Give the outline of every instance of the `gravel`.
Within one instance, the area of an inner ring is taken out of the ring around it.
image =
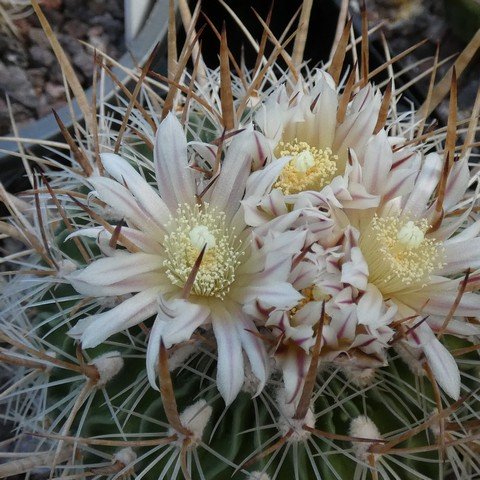
[[[9,95],[15,120],[17,127],[50,113],[52,108],[57,109],[65,103],[65,92],[61,70],[38,20],[33,13],[26,17],[15,21],[19,33],[18,37],[4,35],[0,36],[0,135],[8,135],[11,130],[10,118],[5,97]],[[114,58],[119,58],[126,49],[124,43],[123,2],[116,0],[43,0],[42,8],[65,51],[68,55],[83,87],[87,88],[91,83],[93,68],[93,56],[90,49],[79,41],[84,41]]]

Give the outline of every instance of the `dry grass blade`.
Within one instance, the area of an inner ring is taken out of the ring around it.
[[[426,372],[433,389],[434,397],[436,405],[437,410],[440,414],[443,410],[440,390],[437,382],[429,364],[426,361],[424,364],[424,368]],[[438,427],[439,425],[440,434],[437,436],[440,441],[439,450],[440,459],[443,463],[445,451],[445,436],[444,438],[445,430],[445,418],[439,418]]]
[[[285,49],[285,43],[283,47],[280,41],[278,40],[269,27],[257,12],[253,8],[253,11],[267,33],[270,39],[275,46],[277,51],[282,57],[287,64],[295,81],[298,81],[299,75],[297,69],[292,60],[292,59]],[[297,31],[293,32],[293,38],[297,36]]]
[[[167,96],[165,100],[164,105],[162,112],[162,118],[165,118],[169,112],[173,109],[174,101],[178,88],[176,85],[178,85],[182,76],[183,75],[188,61],[192,53],[194,45],[197,43],[199,37],[203,31],[205,27],[204,25],[195,36],[190,43],[185,42],[185,48],[183,52],[177,65],[177,69],[174,77],[172,81],[170,82],[172,86],[169,90]]]
[[[32,5],[43,29],[58,60],[69,85],[76,99],[85,119],[87,126],[91,130],[91,124],[92,114],[90,104],[74,70],[65,52],[60,44],[47,19],[40,8],[38,0],[31,0]]]
[[[187,39],[190,31],[192,35],[196,34],[195,30],[195,26],[197,21],[200,10],[201,4],[201,0],[197,1],[193,15],[190,10],[187,0],[178,0],[179,9],[185,31],[187,32]],[[199,82],[202,83],[206,77],[206,74],[203,60],[202,59],[201,50],[198,44],[193,44],[192,56],[194,63],[199,56]]]
[[[244,69],[242,69],[236,60],[235,57],[228,48],[229,61],[233,66],[235,70],[236,74],[241,81],[245,89],[247,88],[247,81],[246,81]],[[202,12],[204,18],[220,42],[221,40],[221,34],[215,26],[211,20],[206,14]]]
[[[168,366],[168,353],[162,340],[160,344],[159,363],[159,383],[163,406],[168,421],[171,427],[175,429],[178,432],[188,437],[192,434],[188,429],[183,426],[180,420],[169,369]]]
[[[264,54],[268,37],[268,33],[266,29],[263,29],[262,35],[254,67],[252,73],[252,77],[255,77],[258,71],[261,66],[262,60],[264,58]],[[266,25],[270,26],[273,10],[273,1],[271,5],[265,21]]]
[[[181,123],[184,124],[187,122],[189,107],[193,92],[198,72],[200,58],[198,55],[195,61],[194,66],[190,80],[187,93],[184,102]]]
[[[252,458],[238,467],[238,469],[251,466],[262,459],[266,457],[280,448],[285,444],[293,433],[291,429],[282,437],[272,445],[265,450],[256,455]]]
[[[448,328],[448,326],[455,313],[456,310],[466,289],[469,279],[471,271],[469,268],[466,273],[464,278],[460,284],[456,298],[443,322],[441,329],[438,333],[437,338],[440,340]]]
[[[167,63],[168,63],[168,78],[173,78],[176,69],[177,59],[177,52],[176,29],[175,8],[174,4],[174,0],[169,0],[169,13],[168,36]]]
[[[33,173],[27,158],[23,144],[23,140],[19,138],[19,134],[15,120],[9,96],[5,95],[6,101],[13,135],[17,138],[16,142],[17,144],[19,155],[21,159],[29,180],[30,185],[33,186]]]
[[[439,182],[438,187],[437,197],[435,203],[435,208],[433,213],[433,217],[431,222],[431,226],[428,230],[428,233],[432,233],[438,230],[444,217],[443,203],[445,198],[446,188],[448,177],[450,158],[448,152],[445,158],[443,167],[442,171],[442,175]]]
[[[361,46],[361,87],[365,86],[368,82],[369,76],[369,46],[368,23],[368,19],[366,7],[365,0],[362,0],[360,9],[361,13],[361,39],[362,37]]]
[[[91,176],[93,172],[93,168],[88,159],[84,151],[78,147],[75,141],[59,116],[55,110],[51,110],[63,136],[69,147],[75,159],[82,169],[87,177]]]
[[[68,231],[72,233],[74,230],[67,215],[65,211],[61,205],[54,191],[51,187],[45,176],[41,172],[42,179],[60,215]],[[85,262],[89,263],[91,259],[81,241],[78,237],[74,237],[73,239],[75,243]]]
[[[460,153],[460,157],[464,156],[468,156],[471,149],[473,145],[480,146],[474,143],[475,136],[477,131],[478,122],[480,114],[480,86],[477,91],[477,92],[468,127],[464,142]]]
[[[0,478],[8,478],[25,473],[29,474],[36,469],[42,468],[47,468],[52,466],[52,461],[56,460],[54,467],[68,460],[72,453],[71,448],[63,448],[60,455],[56,455],[52,452],[40,452],[35,455],[26,456],[25,458],[13,461],[0,465]]]
[[[97,97],[98,67],[102,68],[103,56],[99,61],[97,51],[95,48],[94,53],[94,64],[92,86],[92,103],[93,107],[91,110],[91,116],[92,114],[91,122],[92,132],[91,132],[93,139],[95,160],[97,165],[98,171],[102,176],[104,170],[100,155],[100,143],[98,134],[97,115],[96,104],[97,106]]]
[[[392,58],[375,69],[368,74],[368,80],[370,80],[390,66],[407,56],[415,50],[426,43],[429,40],[425,39],[410,47],[401,53]],[[354,86],[357,87],[362,85],[362,81]]]
[[[226,28],[225,30],[225,24],[222,29],[220,45],[220,93],[223,125],[226,130],[232,130],[235,125],[234,110],[232,89],[230,68],[229,61],[229,51],[227,41]]]
[[[286,47],[291,41],[295,35],[295,31],[284,41],[283,45],[284,46],[280,45],[275,48],[267,62],[252,81],[251,85],[248,88],[245,95],[240,104],[237,110],[237,118],[241,118],[244,111],[248,103],[248,100],[258,87],[271,66],[275,61],[278,56],[284,51]],[[267,25],[264,26],[270,31]]]
[[[394,447],[400,443],[428,429],[432,425],[440,420],[449,416],[464,404],[471,396],[476,395],[478,390],[471,392],[463,397],[462,397],[447,408],[431,416],[419,425],[409,429],[402,433],[397,435],[389,440],[385,445],[373,445],[371,448],[372,453],[382,454],[387,453]]]
[[[169,443],[177,439],[176,435],[166,437],[156,438],[145,440],[134,440],[130,441],[126,440],[112,440],[96,438],[89,438],[61,435],[32,432],[31,435],[39,437],[47,438],[85,445],[94,445],[116,447],[142,447],[155,446]]]
[[[445,148],[444,157],[449,169],[450,169],[450,163],[453,163],[454,159],[455,146],[457,134],[457,77],[455,68],[453,68],[452,73],[450,91],[449,113],[447,125],[447,132],[445,142]]]
[[[437,44],[432,71],[431,75],[426,99],[424,103],[425,107],[425,111],[428,111],[430,105],[437,71],[438,67],[439,59],[439,44]],[[421,117],[420,124],[418,128],[418,134],[420,137],[423,133],[428,115]]]
[[[176,89],[180,90],[188,96],[189,95],[210,113],[215,115],[221,120],[219,113],[213,110],[212,106],[203,98],[195,93],[192,89],[178,82],[179,81],[169,79],[163,75],[159,73],[151,71],[149,75],[156,78],[169,85],[170,85]]]
[[[49,259],[51,266],[58,270],[58,265],[52,255],[46,234],[45,227],[43,219],[38,191],[38,179],[35,174],[33,178],[34,184],[34,189],[35,191],[34,196],[34,200],[36,212],[36,219],[37,219],[41,237],[45,251]]]
[[[378,116],[378,119],[373,132],[376,135],[384,126],[386,122],[388,116],[392,94],[393,80],[390,80],[386,88],[382,101]]]
[[[480,28],[458,57],[454,64],[440,81],[434,88],[430,99],[428,103],[425,101],[419,110],[418,114],[420,118],[428,117],[445,97],[450,89],[452,73],[455,68],[458,79],[474,57],[480,46]]]
[[[78,206],[91,216],[94,220],[104,227],[109,233],[113,235],[116,229],[113,227],[99,215],[95,213],[92,209],[85,205],[80,202],[72,196],[68,195],[71,200]],[[119,233],[118,241],[133,254],[142,250],[129,240],[123,235]]]
[[[337,85],[338,85],[343,67],[348,44],[350,32],[353,20],[349,19],[344,26],[342,34],[339,40],[332,58],[331,63],[328,69],[328,73],[330,74]]]
[[[303,61],[303,57],[307,38],[310,21],[311,11],[313,4],[313,0],[303,0],[301,13],[298,26],[297,33],[294,44],[293,48],[292,59],[293,64],[297,67],[299,67]]]
[[[196,276],[199,270],[206,250],[207,244],[205,244],[197,258],[187,279],[183,288],[182,293],[182,298],[188,299],[194,284]]]
[[[153,132],[156,132],[156,125],[154,120],[144,107],[139,103],[138,99],[133,97],[131,92],[128,89],[114,74],[108,67],[104,66],[104,71],[111,79],[115,84],[129,100],[129,101],[133,99],[135,108],[141,113],[143,119],[147,121]],[[147,145],[147,146],[151,151],[153,148],[153,143],[146,136],[141,134],[134,127],[130,127],[132,131],[138,135]]]
[[[339,102],[337,113],[337,121],[340,125],[344,121],[348,105],[353,91],[355,79],[355,75],[357,68],[356,64],[355,64],[348,78],[343,92]]]
[[[147,74],[150,70],[151,65],[156,56],[157,56],[160,45],[157,45],[152,52],[144,66],[142,68],[140,76],[136,84],[130,99],[120,128],[115,142],[114,151],[116,154],[119,151],[125,130],[126,130],[128,124],[128,120],[130,119],[132,110],[135,104],[135,100],[136,100],[140,91],[144,80]]]
[[[293,419],[303,420],[305,417],[309,408],[313,392],[315,385],[320,355],[323,331],[325,319],[325,302],[323,302],[320,320],[317,329],[317,333],[315,343],[313,347],[311,360],[300,399]]]
[[[23,237],[21,240],[24,244],[28,242],[29,246],[35,250],[46,262],[50,264],[52,268],[56,269],[56,266],[52,262],[48,253],[44,248],[43,243],[38,240],[36,233],[23,214],[19,211],[9,195],[0,182],[0,201],[4,203],[11,216],[17,220],[21,226],[18,229],[19,234]]]
[[[0,340],[4,343],[6,343],[18,349],[19,350],[27,353],[33,357],[38,359],[43,360],[60,368],[73,371],[79,373],[84,373],[81,367],[72,363],[60,360],[43,352],[29,347],[13,339],[4,333],[0,332]]]
[[[341,0],[340,10],[339,13],[334,38],[330,52],[330,57],[329,62],[331,62],[335,51],[336,51],[344,30],[345,25],[347,21],[348,13],[349,0]]]
[[[20,358],[13,356],[7,354],[1,351],[0,352],[0,362],[10,365],[14,365],[29,368],[40,370],[44,371],[47,370],[47,365],[31,360]],[[4,393],[2,391],[2,396]]]
[[[110,239],[109,243],[109,247],[113,249],[115,249],[117,245],[121,231],[122,225],[122,223],[119,223],[115,228],[115,229]]]

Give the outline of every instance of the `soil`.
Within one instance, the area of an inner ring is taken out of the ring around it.
[[[50,113],[52,108],[57,109],[65,103],[65,91],[61,71],[55,56],[35,14],[31,14],[15,21],[19,36],[0,34],[0,135],[6,135],[12,130],[5,96],[9,96],[15,121],[18,126]],[[86,87],[90,86],[93,70],[93,57],[91,49],[81,43],[82,40],[113,57],[118,59],[125,50],[123,1],[115,0],[43,0],[42,9],[71,61],[82,85]]]

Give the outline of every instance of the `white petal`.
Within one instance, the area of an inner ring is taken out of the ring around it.
[[[254,198],[261,197],[268,193],[278,178],[284,166],[291,161],[291,157],[282,157],[271,162],[261,170],[252,173],[248,179],[246,186],[245,198],[254,197]]]
[[[138,275],[162,269],[163,263],[163,258],[157,255],[142,253],[133,253],[131,254],[124,254],[106,258],[99,259],[93,262],[85,268],[74,272],[67,277],[74,287],[77,280],[91,285],[111,285]]]
[[[363,256],[359,247],[353,247],[351,250],[351,261],[345,263],[342,267],[341,281],[344,283],[349,284],[361,290],[365,290],[368,282],[368,266]]]
[[[236,320],[231,317],[229,312],[223,311],[219,317],[216,313],[212,319],[212,323],[217,345],[218,358],[217,365],[217,387],[227,406],[232,403],[240,391],[244,382],[244,368],[241,344],[235,324]]]
[[[218,147],[214,145],[196,141],[188,142],[189,148],[190,146],[195,153],[196,165],[201,168],[205,170],[211,170],[215,164]]]
[[[402,302],[419,312],[427,314],[440,315],[440,316],[448,314],[458,295],[457,291],[440,291],[426,287],[418,293],[412,293],[398,297]],[[463,294],[459,304],[455,311],[455,316],[478,316],[480,309],[480,295],[468,292]]]
[[[160,349],[160,343],[164,330],[168,324],[160,315],[157,315],[149,335],[146,356],[146,366],[147,376],[150,384],[156,391],[158,388],[156,379],[157,377],[157,367]]]
[[[333,150],[338,153],[340,157],[346,158],[347,150],[349,148],[353,149],[360,158],[362,156],[365,145],[373,131],[377,121],[381,103],[381,97],[379,93],[374,93],[373,88],[369,85],[358,92],[355,96],[349,108],[349,113],[342,124],[337,127],[334,141]]]
[[[376,329],[390,324],[396,314],[397,308],[393,306],[386,307],[381,292],[372,284],[368,284],[365,294],[363,295],[358,303],[357,311],[358,321],[359,323],[370,327]]]
[[[358,303],[357,311],[358,321],[360,324],[372,326],[374,327],[378,325],[378,321],[382,314],[383,306],[383,297],[379,290],[372,284],[368,284],[365,292]]]
[[[461,380],[458,366],[454,358],[450,353],[440,342],[435,336],[428,325],[423,323],[415,330],[420,340],[421,345],[433,374],[440,387],[451,397],[457,401],[460,395]]]
[[[147,351],[147,373],[151,386],[158,390],[156,383],[156,370],[161,340],[167,349],[176,344],[189,340],[194,331],[205,322],[209,315],[209,309],[203,306],[191,303],[183,299],[175,299],[170,301],[166,301],[161,298],[159,302],[159,311],[151,331]]]
[[[108,178],[98,177],[88,179],[94,187],[98,197],[115,210],[118,214],[124,218],[131,224],[141,229],[141,230],[154,236],[162,236],[162,228],[150,218],[137,202],[130,191],[122,185],[115,181]]]
[[[414,170],[406,169],[398,169],[391,172],[383,188],[383,200],[384,202],[400,196],[406,195],[411,192],[414,186],[414,182],[418,172]]]
[[[195,330],[206,322],[210,314],[210,310],[206,306],[195,304],[183,299],[178,299],[170,302],[165,302],[165,306],[170,310],[169,314],[171,318],[164,334],[164,342],[166,347],[169,348],[173,345],[189,340]],[[164,313],[165,311],[161,301],[160,306]]]
[[[180,204],[190,204],[194,202],[195,194],[195,187],[193,173],[188,166],[187,149],[187,144],[184,131],[180,123],[173,113],[169,113],[166,118],[162,121],[158,129],[155,141],[154,156],[154,161],[156,169],[156,177],[161,197],[168,207],[174,213]]]
[[[463,272],[469,268],[472,270],[477,269],[480,265],[480,238],[475,238],[462,241],[451,241],[444,242],[445,252],[447,264],[436,273],[441,275],[445,275]]]
[[[470,178],[470,174],[468,164],[468,157],[464,157],[464,158],[455,162],[452,167],[448,176],[443,207],[447,210],[456,205],[456,203],[460,201],[465,194]]]
[[[229,147],[225,158],[221,168],[220,174],[215,183],[211,194],[210,203],[226,214],[227,220],[230,220],[240,207],[240,202],[244,195],[247,180],[250,174],[252,161],[256,147],[254,134],[250,131],[245,131],[234,137]]]
[[[145,253],[158,254],[164,254],[164,248],[151,237],[142,232],[142,231],[127,227],[121,227],[121,235],[123,236]],[[108,244],[112,236],[113,235],[102,226],[97,227],[91,227],[78,230],[70,234],[66,237],[65,241],[69,240],[74,237],[83,236],[90,238],[97,238],[99,242]],[[123,246],[121,239],[119,239],[118,244]]]
[[[83,348],[92,348],[97,346],[113,334],[120,332],[145,320],[155,314],[158,309],[158,304],[159,288],[152,288],[134,295],[109,311],[93,316],[89,318],[89,323],[85,328],[81,337],[81,340]]]
[[[151,218],[161,227],[168,221],[170,212],[161,198],[146,181],[128,162],[118,155],[111,153],[103,153],[101,156],[102,163],[106,170],[121,184],[125,186],[131,192],[147,214]]]
[[[381,130],[378,134],[371,139],[368,144],[365,153],[365,158],[363,162],[363,184],[368,192],[372,194],[378,194],[382,193],[385,187],[387,178],[392,166],[393,157],[391,148],[385,131]]]
[[[449,238],[444,244],[450,245],[467,240],[475,239],[480,233],[480,220],[476,221],[466,228],[465,228],[459,233],[458,233],[453,237]],[[465,216],[462,223],[466,220]],[[468,211],[465,213],[469,213]]]
[[[358,183],[353,182],[349,182],[348,189],[351,196],[351,200],[342,201],[343,208],[365,209],[374,208],[378,206],[380,202],[380,197],[376,195],[369,194],[366,190],[364,186]]]
[[[166,279],[163,274],[156,272],[148,272],[135,275],[128,278],[106,285],[96,285],[76,279],[70,281],[71,285],[81,294],[93,297],[114,296],[122,295],[130,293],[139,292],[166,283]]]
[[[432,153],[426,156],[423,166],[417,179],[416,179],[414,188],[407,201],[404,208],[404,212],[413,214],[415,216],[422,216],[427,207],[427,204],[439,181],[442,170],[442,158],[436,153]]]
[[[298,396],[302,391],[302,387],[310,364],[311,358],[310,356],[305,354],[304,349],[295,349],[288,352],[283,356],[277,358],[283,372],[283,378],[285,387],[287,403],[294,403]]]
[[[246,354],[250,363],[251,368],[254,375],[258,379],[259,383],[256,395],[260,394],[264,387],[268,376],[268,361],[267,354],[264,343],[254,334],[258,332],[256,326],[250,318],[238,308],[234,312],[236,328],[241,341],[242,347]]]
[[[248,286],[236,288],[234,292],[232,289],[232,294],[239,303],[246,304],[257,300],[263,304],[270,306],[274,306],[278,308],[294,307],[303,297],[290,283],[284,282],[273,282],[266,284],[263,282],[260,284],[252,284]]]
[[[321,72],[316,85],[320,85],[321,89],[321,92],[318,97],[314,99],[315,105],[313,112],[314,116],[314,127],[317,136],[316,140],[318,145],[326,147],[331,147],[333,143],[335,134],[338,103],[338,97],[337,93],[330,83],[331,77],[324,72]]]
[[[463,336],[467,337],[469,336],[480,335],[480,325],[469,323],[463,320],[451,319],[448,323],[445,333],[459,336]],[[428,325],[436,332],[441,330],[445,319],[442,317],[429,316],[427,320]]]

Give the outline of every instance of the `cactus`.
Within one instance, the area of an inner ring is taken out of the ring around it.
[[[476,454],[479,422],[478,385],[478,274],[477,197],[468,190],[478,179],[469,169],[470,138],[455,151],[455,126],[422,135],[426,120],[407,103],[404,112],[391,85],[383,89],[368,82],[366,66],[342,80],[342,65],[349,33],[347,24],[330,63],[318,70],[294,63],[287,53],[287,71],[276,60],[285,49],[275,40],[271,59],[263,63],[261,49],[256,68],[230,74],[226,34],[220,34],[220,68],[207,69],[196,51],[192,74],[183,69],[196,41],[192,28],[180,57],[170,64],[165,99],[156,93],[157,79],[141,76],[134,96],[118,97],[118,106],[101,105],[95,128],[63,133],[71,154],[68,164],[36,158],[41,173],[30,175],[31,189],[16,198],[1,188],[0,197],[12,215],[0,224],[3,233],[26,247],[4,259],[13,265],[2,295],[0,359],[15,372],[0,393],[5,419],[16,423],[12,441],[17,457],[0,464],[0,476],[48,470],[53,478],[224,479],[408,479],[477,478],[480,468]],[[111,115],[113,110],[126,120],[119,127]]]

